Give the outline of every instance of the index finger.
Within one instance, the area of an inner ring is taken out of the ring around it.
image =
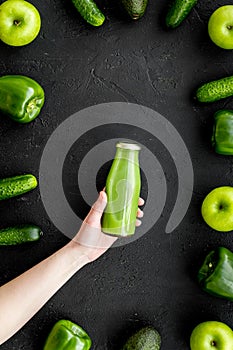
[[[140,197],[139,196],[138,205],[141,206],[145,204],[145,203],[144,199]]]

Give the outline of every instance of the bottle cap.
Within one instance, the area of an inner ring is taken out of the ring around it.
[[[138,144],[134,143],[122,142],[120,142],[116,144],[116,147],[124,149],[132,150],[137,151],[141,150],[141,148]]]

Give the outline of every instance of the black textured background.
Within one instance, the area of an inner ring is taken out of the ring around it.
[[[207,24],[210,14],[221,5],[225,5],[224,1],[200,1],[184,24],[176,30],[168,31],[164,28],[164,16],[168,3],[162,0],[150,1],[145,17],[136,23],[130,21],[116,1],[98,1],[107,18],[106,23],[100,28],[93,28],[86,24],[72,6],[71,1],[52,0],[48,2],[34,1],[42,16],[42,28],[38,38],[27,47],[13,48],[0,43],[0,75],[11,74],[28,75],[40,82],[46,93],[46,103],[41,116],[29,125],[20,125],[2,116],[0,130],[0,178],[30,172],[38,176],[40,158],[44,147],[53,130],[71,114],[86,107],[103,102],[126,101],[145,105],[159,112],[172,122],[182,136],[190,152],[193,163],[195,179],[193,198],[185,219],[173,233],[165,235],[164,231],[174,199],[177,182],[174,165],[162,146],[152,141],[151,148],[164,166],[170,188],[168,201],[163,215],[152,230],[144,237],[130,245],[110,250],[96,262],[84,268],[67,283],[26,326],[1,347],[5,350],[40,350],[51,327],[59,318],[68,318],[83,326],[93,339],[93,350],[119,350],[127,336],[142,325],[151,324],[158,329],[162,337],[162,350],[189,350],[189,336],[195,325],[206,320],[219,320],[233,327],[233,304],[210,296],[201,291],[196,281],[196,273],[204,256],[212,248],[221,244],[233,250],[232,233],[217,233],[205,225],[200,214],[200,208],[203,198],[212,188],[222,185],[233,185],[232,172],[232,157],[216,156],[209,145],[213,113],[220,108],[233,108],[232,100],[228,99],[208,106],[200,106],[193,101],[192,95],[199,83],[232,74],[232,51],[221,50],[211,43],[207,33]],[[41,225],[45,234],[39,243],[18,247],[5,247],[0,249],[0,284],[5,283],[54,252],[68,241],[50,222],[43,207],[38,189],[24,196],[0,203],[0,226],[29,221]],[[79,147],[73,148],[67,158],[64,171],[64,183],[68,177],[75,182],[74,159],[79,159],[76,152],[84,153],[94,139],[88,137]],[[78,199],[70,197],[70,201],[77,202],[77,209],[83,216],[87,213],[88,207],[78,208]],[[106,172],[102,171],[97,181],[97,187],[102,183]],[[139,133],[137,137],[143,144],[144,136]],[[101,129],[95,139],[101,141]],[[115,130],[110,130],[108,135],[110,139]]]

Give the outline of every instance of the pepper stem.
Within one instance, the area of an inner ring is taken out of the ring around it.
[[[27,108],[27,112],[30,114],[36,106],[37,102],[37,99],[33,98],[35,99],[33,99],[28,103]]]

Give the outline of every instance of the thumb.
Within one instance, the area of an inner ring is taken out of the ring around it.
[[[102,215],[107,203],[107,196],[105,192],[103,191],[101,191],[97,200],[93,205],[89,213],[85,219],[84,221],[88,224],[94,226],[99,225]]]

